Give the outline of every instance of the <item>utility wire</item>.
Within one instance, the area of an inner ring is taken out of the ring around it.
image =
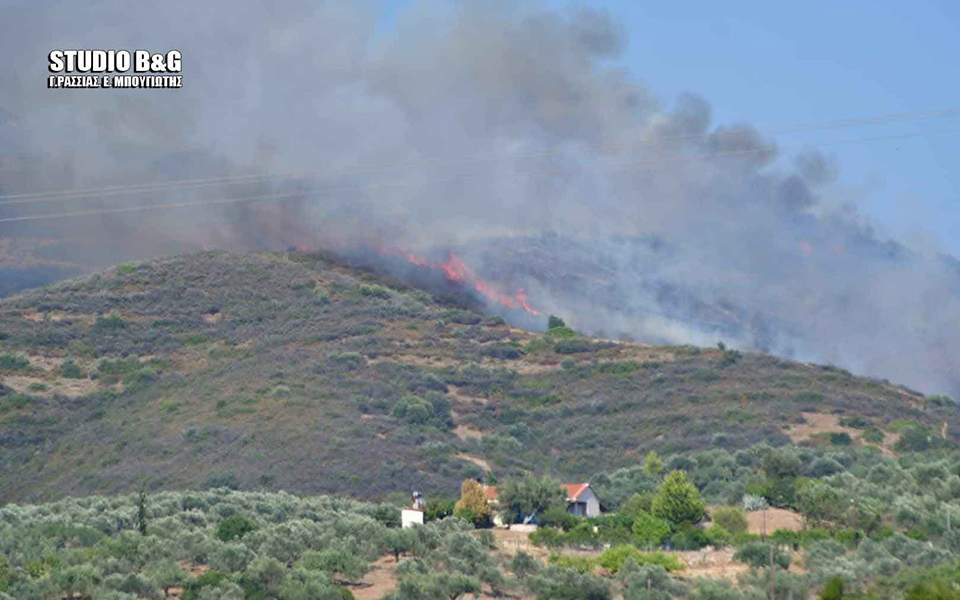
[[[170,189],[178,190],[215,185],[251,184],[270,181],[276,182],[297,179],[315,179],[320,175],[303,172],[287,172],[185,179],[108,186],[75,190],[41,191],[0,195],[0,206],[28,204],[114,196],[162,191]],[[896,113],[823,122],[804,124],[772,131],[766,135],[773,136],[883,124],[898,122],[947,118],[960,116],[960,107],[931,111]],[[480,155],[452,160],[448,158],[428,157],[387,165],[374,165],[352,169],[343,169],[325,175],[326,177],[356,175],[423,163],[437,163],[441,165],[468,164],[472,162],[488,162],[557,156],[561,153],[555,149],[545,151],[492,157]],[[637,142],[637,146],[687,141],[709,137],[709,132],[683,135],[657,137]],[[768,151],[758,149],[757,154]]]
[[[283,194],[260,195],[235,198],[154,204],[50,213],[0,218],[0,224],[18,222],[51,220],[121,213],[206,206],[269,202],[298,198],[315,200],[318,194],[384,187],[396,187],[457,181],[474,176],[487,176],[487,173],[459,173],[441,178],[435,178],[428,181],[395,181],[354,183]],[[717,158],[746,156],[767,153],[769,148],[757,148],[731,151],[706,153],[698,155],[675,155],[666,160],[662,158],[643,161],[624,161],[613,166],[622,168],[645,167],[649,170],[655,170],[669,162],[707,160]],[[849,139],[823,143],[820,146],[908,139],[922,137],[955,135],[960,134],[960,130],[933,133],[923,132]]]

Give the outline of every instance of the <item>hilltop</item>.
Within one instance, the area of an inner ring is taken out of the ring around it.
[[[370,498],[415,488],[452,492],[463,478],[483,475],[488,468],[500,477],[531,469],[577,480],[638,463],[649,449],[673,453],[717,447],[732,449],[768,443],[833,443],[874,445],[878,452],[893,453],[904,427],[922,437],[955,440],[959,417],[954,405],[884,381],[858,378],[842,370],[720,348],[650,346],[587,338],[564,326],[538,332],[512,328],[500,318],[481,313],[467,295],[434,294],[323,255],[294,253],[236,254],[209,252],[129,264],[0,300],[0,501],[48,499],[68,495],[130,491],[148,480],[151,487],[171,489],[222,485],[342,494]],[[577,315],[562,315],[575,325]]]

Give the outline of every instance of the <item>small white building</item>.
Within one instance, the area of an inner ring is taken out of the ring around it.
[[[401,512],[401,522],[402,528],[410,528],[415,526],[424,524],[424,513],[425,503],[421,492],[415,490],[412,495],[411,507],[402,509]]]
[[[402,528],[410,528],[415,526],[424,525],[424,512],[420,510],[406,508],[401,510],[401,520]]]
[[[589,483],[566,483],[562,485],[567,491],[567,512],[578,517],[600,517],[600,500],[594,492]]]
[[[563,485],[567,492],[567,511],[575,516],[596,517],[601,514],[601,509],[599,500],[588,483],[567,483]]]

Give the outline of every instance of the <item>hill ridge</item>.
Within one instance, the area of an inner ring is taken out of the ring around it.
[[[805,411],[859,419],[866,430],[897,428],[907,423],[953,436],[958,424],[955,407],[883,381],[857,378],[842,370],[720,348],[664,347],[590,339],[562,326],[542,333],[520,330],[471,308],[476,301],[449,285],[435,294],[326,256],[295,253],[238,254],[207,252],[123,265],[0,300],[0,502],[85,493],[111,493],[135,489],[146,478],[154,488],[178,488],[222,485],[375,497],[416,487],[451,491],[463,478],[481,476],[486,463],[500,476],[534,469],[577,479],[637,463],[648,449],[676,452],[714,447],[741,448],[763,441],[784,445]]]

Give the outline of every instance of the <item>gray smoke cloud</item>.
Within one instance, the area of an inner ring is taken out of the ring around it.
[[[0,207],[0,217],[95,208],[303,192],[305,197],[279,202],[120,214],[0,225],[0,233],[10,244],[41,240],[48,255],[89,265],[205,247],[250,248],[383,242],[428,254],[455,248],[480,273],[505,287],[525,287],[532,302],[588,332],[643,340],[711,344],[721,338],[733,345],[842,366],[928,390],[960,394],[960,268],[954,259],[880,238],[855,206],[831,197],[838,166],[821,153],[782,156],[774,142],[748,124],[714,124],[707,101],[692,95],[664,104],[616,62],[626,43],[625,34],[607,14],[589,10],[562,12],[513,2],[419,4],[403,11],[394,30],[378,24],[375,5],[336,2],[314,3],[165,2],[162,8],[113,0],[86,3],[19,2],[0,9],[5,59],[0,67],[0,193],[255,173],[301,173],[309,177]],[[52,48],[182,49],[185,87],[180,91],[45,90],[46,56]]]

